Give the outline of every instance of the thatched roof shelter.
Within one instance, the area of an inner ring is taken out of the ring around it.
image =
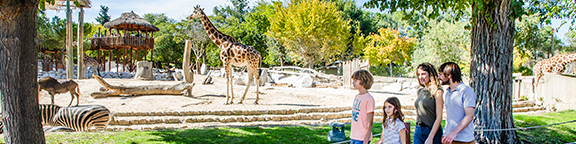
[[[66,0],[54,0],[54,4],[51,4],[47,2],[45,3],[45,7],[46,9],[59,11],[62,10],[66,10]],[[84,8],[91,8],[91,5],[90,0],[70,0],[70,8],[73,9],[81,7]],[[75,3],[76,1],[78,5],[73,4]]]
[[[159,31],[159,28],[158,28],[147,21],[140,17],[132,11],[133,12],[124,13],[118,18],[112,21],[108,22],[106,22],[103,26],[107,28],[111,28],[119,30],[135,31],[152,32]]]

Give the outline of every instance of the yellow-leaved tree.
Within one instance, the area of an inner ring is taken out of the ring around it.
[[[342,20],[342,12],[338,11],[336,5],[330,1],[310,0],[291,0],[289,4],[285,5],[282,4],[276,5],[277,13],[269,19],[271,25],[269,30],[266,35],[273,37],[280,42],[291,52],[292,60],[307,65],[310,69],[316,64],[323,61],[334,59],[346,51],[349,36],[350,27],[347,20]]]
[[[411,38],[400,36],[400,32],[394,29],[386,28],[380,28],[378,31],[379,34],[374,34],[367,36],[368,41],[364,50],[364,58],[369,60],[371,65],[390,65],[390,75],[392,75],[392,63],[400,64],[403,65],[408,64],[411,60],[412,51],[416,45],[416,40],[413,38]]]

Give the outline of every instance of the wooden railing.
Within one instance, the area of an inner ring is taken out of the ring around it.
[[[139,50],[143,50],[152,49],[154,45],[154,39],[150,37],[134,36],[108,36],[104,37],[100,37],[90,38],[92,41],[92,50],[103,49],[113,49],[122,48],[124,47]]]

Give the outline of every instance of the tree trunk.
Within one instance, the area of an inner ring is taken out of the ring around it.
[[[190,83],[184,82],[173,85],[151,85],[129,86],[122,86],[112,85],[105,81],[97,75],[93,74],[93,76],[99,83],[105,87],[109,91],[99,92],[95,92],[91,93],[91,97],[95,98],[114,97],[125,95],[182,95],[183,91],[187,90],[191,91],[195,83]]]
[[[498,129],[515,128],[512,113],[512,89],[513,50],[515,21],[509,17],[510,9],[510,1],[499,0],[495,2],[495,6],[491,7],[487,7],[472,18],[475,22],[472,27],[471,34],[471,49],[470,86],[473,88],[477,95],[474,124],[476,129]],[[519,143],[516,131],[477,131],[475,135],[475,140],[479,143]],[[475,8],[479,6],[471,6]]]
[[[190,71],[192,71],[190,65],[190,56],[192,44],[192,41],[188,40],[186,40],[185,43],[185,47],[183,57],[183,68],[184,82],[189,83],[193,83],[194,79],[194,74]],[[191,96],[192,94],[192,89],[188,89],[186,95]],[[199,72],[199,70],[196,71]],[[198,65],[197,66],[198,68]]]
[[[390,77],[393,77],[392,62],[389,63]]]
[[[44,133],[43,133],[38,102],[38,90],[36,78],[37,76],[37,48],[38,44],[33,40],[36,36],[36,18],[39,0],[0,0],[1,7],[0,8],[0,92],[2,104],[2,119],[4,126],[4,140],[6,143],[23,144],[30,144],[45,143]]]

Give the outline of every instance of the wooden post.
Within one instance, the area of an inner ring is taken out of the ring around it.
[[[187,83],[193,83],[194,79],[193,74],[191,71],[190,66],[190,55],[192,44],[191,40],[186,40],[185,45],[185,47],[183,57],[183,62],[182,66],[184,75],[184,81]],[[189,96],[193,95],[192,94],[192,90],[190,89],[188,89],[187,94]]]
[[[116,72],[120,71],[119,70],[119,62],[120,56],[119,55],[119,51],[120,50],[116,49],[116,61],[117,71]]]
[[[111,71],[111,62],[113,59],[112,55],[112,51],[113,50],[109,49],[108,54],[109,59],[108,62],[109,63],[108,67],[108,71]]]
[[[78,62],[77,69],[77,79],[83,79],[83,59],[84,55],[83,48],[83,25],[84,11],[82,7],[80,7],[78,25],[78,30],[77,43],[78,41],[77,50],[77,64]],[[95,66],[94,68],[96,68]]]
[[[67,15],[66,33],[66,71],[67,79],[73,79],[73,51],[72,47],[73,39],[72,15],[72,11],[68,6],[67,11]],[[67,0],[67,5],[69,5],[69,0]]]
[[[98,63],[97,70],[100,71],[100,66],[102,65],[100,60],[102,59],[101,54],[101,52],[99,48],[97,50],[97,55],[98,61],[97,59]]]

